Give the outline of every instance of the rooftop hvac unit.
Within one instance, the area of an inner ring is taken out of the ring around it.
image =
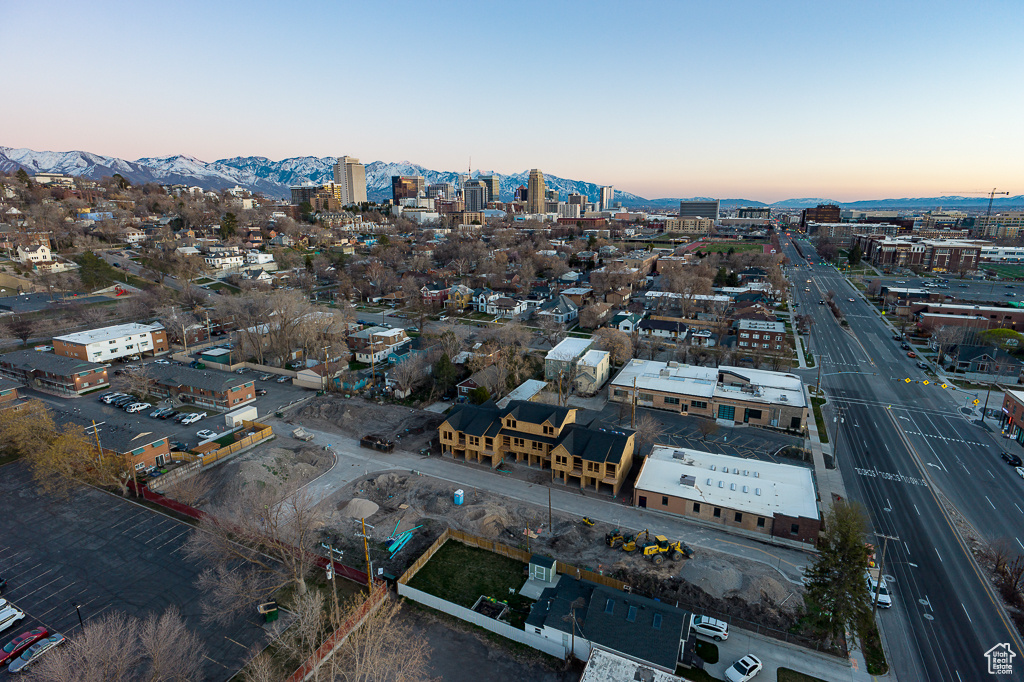
[[[784,394],[783,394],[779,396],[780,402],[788,402],[788,397]]]
[[[695,487],[695,476],[691,475],[684,474],[680,476],[680,484],[685,486]]]
[[[663,378],[671,376],[670,375],[670,373],[668,369],[663,369],[659,370],[659,376]]]
[[[672,361],[668,362],[668,367],[671,368],[678,368],[679,364],[677,363],[679,362]]]
[[[761,490],[760,488],[756,488],[755,491],[755,495],[760,496],[761,494]]]

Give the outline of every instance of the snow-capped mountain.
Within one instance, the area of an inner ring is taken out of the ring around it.
[[[336,157],[296,157],[275,161],[260,156],[236,157],[207,162],[185,155],[142,158],[132,161],[80,151],[52,152],[0,146],[0,171],[11,172],[23,167],[28,173],[53,172],[96,179],[118,173],[133,183],[184,184],[219,190],[238,185],[271,197],[286,198],[290,196],[289,187],[306,183],[323,183],[332,179]],[[790,199],[769,204],[747,199],[721,199],[722,208],[741,206],[767,206],[798,209],[825,203],[837,203],[843,207],[863,209],[902,208],[924,210],[936,207],[957,208],[982,208],[988,205],[988,196],[968,197],[945,196],[939,197],[888,199],[841,202],[818,198]],[[391,176],[422,175],[427,184],[446,182],[457,184],[458,172],[432,170],[408,161],[396,162],[374,161],[365,165],[368,198],[372,200],[391,198]],[[573,191],[586,195],[591,202],[599,199],[600,185],[545,174],[546,187],[558,190],[563,201]],[[642,207],[670,211],[677,210],[680,198],[647,199],[616,188],[615,199],[627,207]],[[516,173],[500,173],[500,198],[511,201],[516,187],[528,184],[529,169]],[[1024,195],[996,198],[993,206],[1001,210],[1024,206]],[[473,171],[471,176],[488,175],[491,171]]]

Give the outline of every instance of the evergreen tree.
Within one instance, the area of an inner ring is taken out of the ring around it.
[[[304,260],[305,269],[309,272],[313,272],[313,262],[311,256],[307,253]]]
[[[221,220],[219,233],[221,240],[226,240],[234,236],[237,232],[238,221],[234,213],[228,211]]]
[[[472,405],[479,405],[484,403],[491,399],[490,393],[487,388],[483,386],[480,386],[469,392],[469,400]]]
[[[26,185],[30,185],[30,179],[27,173],[24,168],[19,168],[15,175],[18,181]]]
[[[713,285],[716,287],[721,287],[725,286],[728,279],[728,271],[724,266],[719,268],[715,276]]]
[[[438,386],[442,392],[446,392],[454,385],[457,375],[457,371],[454,365],[451,361],[447,353],[444,353],[435,363],[433,369],[433,376]]]
[[[858,266],[862,259],[862,252],[859,243],[855,243],[852,249],[848,253],[848,264],[852,267]]]
[[[866,517],[861,507],[840,502],[833,505],[824,518],[823,530],[818,540],[819,553],[816,562],[805,571],[807,588],[804,597],[808,621],[817,634],[835,641],[849,631],[861,636],[862,625],[870,620],[871,601],[865,578],[870,551],[866,542]]]
[[[726,281],[726,287],[738,287],[740,284],[739,276],[736,272],[732,272],[728,274]]]

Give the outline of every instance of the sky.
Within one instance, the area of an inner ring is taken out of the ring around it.
[[[529,1],[499,2],[150,2],[0,2],[0,41],[7,59],[0,81],[6,102],[0,108],[0,145],[54,151],[81,150],[129,159],[184,154],[208,161],[236,156],[355,156],[364,161],[411,161],[436,170],[460,171],[468,166],[506,174],[536,168],[557,176],[606,184],[649,198],[704,196],[774,201],[802,196],[842,200],[954,194],[997,188],[1024,195],[1023,14],[1019,0],[803,2],[754,0],[607,2]]]

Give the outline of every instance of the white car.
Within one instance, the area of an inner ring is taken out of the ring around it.
[[[217,433],[211,430],[204,429],[197,432],[197,436],[202,439],[208,439],[216,437]]]
[[[65,637],[59,633],[54,633],[49,636],[35,643],[9,664],[8,668],[8,672],[13,674],[21,672],[34,663],[49,650],[65,641]]]
[[[131,413],[135,413],[143,411],[152,407],[151,403],[145,402],[141,403],[136,403],[126,408],[126,412]]]
[[[723,641],[729,638],[729,627],[726,622],[705,616],[701,616],[693,615],[691,622],[691,626],[697,635],[707,637],[719,641]]]
[[[878,581],[873,578],[870,574],[866,574],[866,578],[870,600],[872,605],[875,603],[876,593],[877,590],[877,604],[879,608],[890,608],[892,605],[892,600],[887,588],[887,584],[883,577],[879,586]]]
[[[25,617],[24,612],[8,604],[1,608],[0,609],[0,632],[3,632]]]
[[[1024,478],[1024,467],[1017,466],[1019,467],[1015,467],[1016,472],[1023,478]]]
[[[207,415],[204,413],[191,413],[186,417],[181,420],[180,423],[185,425],[189,425],[197,422]]]
[[[172,363],[168,360],[164,359],[158,359],[154,361],[154,364],[166,365],[170,365]]]
[[[726,679],[730,682],[746,682],[754,677],[764,667],[759,658],[753,655],[747,655],[737,661],[730,667],[726,670]]]

